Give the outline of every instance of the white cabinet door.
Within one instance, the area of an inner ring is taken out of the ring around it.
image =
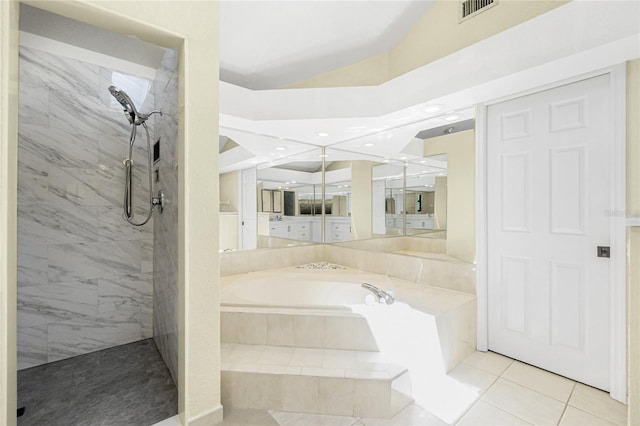
[[[490,106],[487,119],[488,255],[488,291],[489,349],[605,390],[609,389],[610,314],[609,289],[609,259],[597,256],[597,247],[610,245],[609,192],[611,174],[609,158],[612,127],[609,75],[604,75]],[[610,253],[618,257],[624,253]]]

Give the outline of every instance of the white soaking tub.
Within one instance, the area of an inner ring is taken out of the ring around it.
[[[286,268],[285,270],[267,271],[236,275],[222,278],[221,302],[223,306],[275,307],[338,309],[349,309],[353,306],[365,304],[366,297],[373,294],[361,286],[365,281],[385,291],[392,286],[388,277],[351,270],[313,270]]]

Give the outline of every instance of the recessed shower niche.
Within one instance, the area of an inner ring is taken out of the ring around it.
[[[169,370],[168,376],[177,382],[178,365],[177,306],[177,231],[178,205],[169,201],[178,199],[177,153],[178,127],[178,56],[176,51],[145,43],[133,37],[121,35],[21,4],[19,124],[18,209],[18,334],[19,404],[27,405],[25,417],[37,410],[20,381],[27,374],[34,374],[39,366],[151,338]],[[162,143],[162,159],[153,163],[153,143],[160,139]],[[160,203],[159,189],[167,202],[161,212],[157,206],[150,214],[151,205]],[[167,417],[172,413],[161,413],[160,420]]]

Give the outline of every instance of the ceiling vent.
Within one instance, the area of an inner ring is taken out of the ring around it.
[[[460,5],[460,22],[464,21],[471,18],[484,11],[489,9],[494,6],[498,4],[498,0],[461,0]]]

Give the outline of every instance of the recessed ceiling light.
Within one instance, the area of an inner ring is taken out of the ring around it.
[[[434,113],[439,111],[443,109],[443,106],[439,105],[429,105],[422,109],[426,112],[429,113]]]
[[[291,181],[291,184],[296,184],[296,181]]]
[[[455,115],[452,115],[445,117],[445,120],[448,121],[453,121],[459,118],[459,116]]]
[[[282,146],[278,146],[274,148],[279,151],[283,151],[287,149],[286,148]]]
[[[405,160],[408,158],[405,156],[399,157],[401,160]]]
[[[426,163],[426,160],[422,160],[420,161],[418,162],[422,164]]]
[[[388,163],[389,161],[389,159],[384,159],[383,162]]]
[[[329,134],[325,132],[319,132],[318,131],[317,136],[321,137],[325,137],[329,136]]]
[[[364,144],[363,145],[363,146],[368,147],[372,147],[375,145],[372,143],[366,143]]]

